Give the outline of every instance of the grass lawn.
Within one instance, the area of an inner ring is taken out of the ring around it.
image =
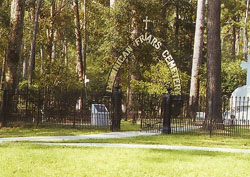
[[[20,125],[11,127],[0,128],[0,138],[5,137],[19,137],[40,136],[62,136],[73,135],[94,134],[107,132],[111,132],[109,127],[101,128],[84,128],[74,129],[70,127],[51,127],[41,126],[37,127],[33,125],[29,124],[26,125],[21,123]],[[139,131],[140,129],[140,125],[139,121],[137,124],[132,124],[131,121],[122,121],[121,124],[121,131]]]
[[[250,149],[250,137],[233,137],[213,136],[211,137],[207,135],[190,135],[186,134],[180,135],[181,134],[176,135],[172,134],[173,135],[165,135],[159,134],[161,135],[147,136],[142,136],[129,138],[113,139],[93,139],[85,140],[63,141],[66,142],[71,142],[92,143],[113,143],[134,144],[145,144],[166,145],[194,146],[209,147],[214,147],[233,148],[246,149]]]
[[[223,176],[242,177],[249,176],[250,154],[240,154],[213,152],[191,151],[178,151],[166,150],[144,149],[103,148],[69,147],[55,147],[32,145],[9,144],[7,145],[0,145],[0,163],[1,165],[0,176],[9,177],[72,177],[93,177],[98,176],[103,177],[107,176],[108,177],[125,177],[127,176],[132,177],[136,176],[141,177],[148,176],[152,177],[165,176],[177,177],[184,176],[205,176]]]
[[[37,127],[39,128],[33,127],[15,127],[9,128],[11,127],[7,127],[5,128],[0,128],[0,138],[5,137],[21,137],[40,136],[62,136],[73,135],[90,134],[107,132],[110,130],[108,129],[81,129],[63,128],[59,128],[53,127],[55,128]]]
[[[138,137],[117,139],[82,140],[66,141],[63,142],[85,142],[92,143],[90,142],[97,143],[112,143],[135,144],[152,144],[173,145],[193,146],[212,147],[237,148],[244,149],[250,149],[250,137],[248,136],[237,137],[223,136],[214,136],[210,137],[209,135],[203,134],[197,135],[199,134],[173,134],[169,135],[142,136]],[[82,129],[60,128],[51,128],[41,127],[37,128],[33,127],[25,127],[20,127],[8,128],[4,128],[0,129],[0,137],[35,136],[48,136],[71,135],[76,135],[89,134],[109,132],[111,131],[108,128],[104,129]],[[122,121],[121,131],[126,131],[131,130],[135,131],[140,129],[140,124],[133,125],[129,120],[128,122]]]
[[[114,177],[132,177],[136,176],[141,177],[148,176],[152,177],[165,176],[177,177],[188,176],[192,177],[195,176],[215,176],[242,177],[249,176],[250,154],[229,153],[198,151],[182,151],[149,149],[136,149],[114,148],[80,147],[48,146],[25,144],[2,144],[0,147],[0,176],[9,177],[77,177]],[[130,138],[99,140],[81,140],[70,142],[91,142],[149,144],[184,145],[191,146],[221,147],[250,149],[250,137],[229,137],[201,135],[202,136],[187,134],[179,135],[165,135],[145,136]],[[38,136],[61,135],[74,135],[96,133],[108,132],[108,129],[92,129],[48,128],[20,127],[18,128],[4,128],[0,129],[0,137],[21,136]],[[123,122],[122,131],[131,130],[138,130],[139,124],[133,125],[128,122]]]

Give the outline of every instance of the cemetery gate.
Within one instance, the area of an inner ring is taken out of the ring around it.
[[[147,45],[152,48],[154,54],[154,58],[158,63],[161,59],[165,63],[169,70],[171,76],[171,80],[172,94],[176,96],[181,96],[181,82],[178,68],[173,57],[170,52],[161,40],[155,36],[150,32],[148,24],[153,22],[147,17],[142,21],[145,25],[144,32],[136,37],[121,51],[113,65],[110,71],[109,76],[107,81],[106,92],[113,93],[115,86],[120,84],[117,78],[118,73],[123,63],[136,53],[133,52],[140,50],[143,45]],[[125,103],[122,103],[123,108],[122,112],[125,113],[125,119],[131,119],[135,122],[139,120],[141,121],[141,128],[142,130],[159,132],[162,131],[166,133],[170,133],[170,120],[165,118],[170,116],[170,104],[171,106],[170,92],[163,95],[151,95],[144,93],[137,93],[129,94],[130,99],[126,99]],[[167,83],[161,83],[165,85]]]

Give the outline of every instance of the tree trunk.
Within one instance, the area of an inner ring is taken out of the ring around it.
[[[116,0],[110,0],[110,6],[111,8],[114,4]]]
[[[175,36],[178,37],[179,31],[179,8],[177,3],[176,7],[176,11],[175,24]]]
[[[233,24],[232,27],[232,44],[231,51],[232,59],[235,60],[236,54],[236,42],[237,38],[236,37],[236,28],[235,24]],[[236,23],[237,19],[236,15],[235,14],[232,18],[234,23],[235,21]],[[236,7],[237,0],[234,0],[234,4]]]
[[[63,47],[64,45],[64,62],[65,66],[68,66],[68,45],[67,38],[64,42]]]
[[[6,66],[6,62],[7,58],[6,53],[6,48],[4,51],[4,55],[2,69],[2,73],[1,71],[2,74],[1,76],[0,89],[6,88],[4,86],[5,80]]]
[[[50,23],[50,29],[48,29],[48,34],[49,42],[47,46],[47,50],[49,61],[52,61],[52,50],[53,46],[54,34],[54,20],[55,10],[56,4],[56,0],[51,0],[51,7],[50,18],[51,16]]]
[[[167,6],[169,2],[168,0],[167,2],[164,0],[162,0],[161,16],[163,24],[162,22],[161,35],[164,41],[165,40],[167,39],[166,32],[166,31],[168,27],[168,22],[166,22],[167,13],[166,15],[167,10]]]
[[[236,53],[236,29],[235,25],[233,25],[232,30],[232,58],[235,59]]]
[[[203,36],[204,32],[205,12],[205,0],[198,0],[197,4],[197,8],[196,27],[195,31],[194,48],[193,55],[192,72],[191,79],[189,104],[190,114],[193,118],[194,116],[194,115],[197,110],[198,103],[199,97],[199,70],[202,60],[203,56],[202,52],[203,48]]]
[[[29,87],[32,83],[33,77],[34,76],[35,64],[35,57],[36,41],[36,37],[38,28],[39,16],[41,4],[42,0],[38,0],[37,5],[36,11],[35,13],[34,26],[33,31],[32,38],[31,53],[29,63],[29,68],[28,83]]]
[[[240,40],[241,36],[241,30],[239,29],[236,34],[236,55],[239,55],[240,54],[241,46]]]
[[[25,81],[27,78],[28,64],[28,59],[26,56],[23,61],[23,69],[22,73],[23,71],[22,76]]]
[[[87,67],[86,65],[87,57],[86,59],[87,55],[86,53],[87,47],[87,35],[88,37],[87,28],[87,8],[86,10],[87,4],[87,0],[84,0],[83,10],[84,14],[83,29],[84,29],[83,40],[83,47],[82,45],[83,49],[82,48],[83,56],[83,76],[84,82],[85,84],[86,71]]]
[[[25,0],[12,0],[11,11],[11,23],[10,36],[8,45],[7,60],[7,67],[6,80],[7,88],[10,89],[15,89],[17,88],[18,80],[18,76],[17,71],[18,65],[20,58],[23,33],[24,12],[25,8]]]
[[[8,43],[7,60],[7,71],[5,76],[6,78],[6,82],[5,89],[6,89],[10,90],[7,92],[5,90],[3,100],[5,112],[6,113],[10,112],[10,110],[15,108],[17,106],[13,104],[13,97],[11,94],[7,94],[11,90],[13,91],[17,88],[18,84],[18,64],[20,59],[23,34],[24,10],[25,12],[25,0],[12,0],[11,7],[10,31],[10,35]],[[6,126],[7,124],[8,119],[10,119],[10,115],[5,114],[2,119],[2,127]]]
[[[57,56],[57,49],[58,35],[58,30],[56,29],[57,30],[52,30],[54,31],[52,43],[52,50],[51,57],[51,61],[54,62]]]
[[[40,53],[41,63],[40,70],[40,74],[43,74],[44,69],[43,66],[44,68],[43,63],[45,55],[44,52],[45,54],[43,44],[40,49]]]
[[[222,106],[221,99],[221,50],[220,27],[221,1],[219,0],[209,0],[208,3],[208,15],[207,38],[207,100],[206,115],[206,119],[210,121],[215,121],[220,123],[222,122],[221,107]]]
[[[247,56],[248,58],[248,31],[247,29],[248,25],[247,27],[248,18],[249,2],[249,0],[247,0],[246,4],[247,3],[246,7],[245,18],[244,22],[245,24],[243,38],[244,43],[243,50],[244,58],[246,62],[248,60]]]
[[[75,21],[75,30],[76,38],[77,54],[77,68],[76,68],[78,76],[80,81],[83,81],[83,67],[82,50],[82,39],[80,26],[79,9],[78,0],[74,0],[74,5]]]
[[[136,66],[139,66],[134,55],[133,54],[130,58],[130,61],[128,61],[128,65],[129,69],[128,68],[129,73],[128,73],[130,76],[127,91],[127,114],[128,118],[132,119],[134,116],[134,108],[136,101],[134,97],[134,93],[130,85],[132,80],[136,80],[138,79],[138,75],[136,74],[140,71],[138,70],[137,70]],[[131,38],[132,41],[136,39],[138,35],[139,32],[138,27],[138,23],[136,17],[136,10],[132,10],[132,14],[133,16],[131,24],[132,33]]]

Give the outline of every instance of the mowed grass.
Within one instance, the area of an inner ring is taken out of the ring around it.
[[[63,142],[85,143],[112,143],[133,144],[143,144],[164,145],[168,145],[189,146],[212,147],[231,148],[246,149],[250,149],[250,137],[232,137],[218,136],[214,136],[210,137],[209,135],[201,135],[179,134],[174,134],[168,135],[158,134],[160,135],[146,136],[141,136],[129,138],[111,139],[93,139],[83,140],[65,141]]]
[[[214,136],[210,137],[209,135],[205,134],[190,134],[180,134],[162,135],[162,134],[151,136],[142,136],[130,138],[112,139],[93,139],[85,140],[63,141],[66,142],[93,143],[112,143],[135,144],[139,144],[172,145],[190,146],[213,147],[233,148],[246,149],[250,149],[250,136],[241,136],[236,137],[232,136]],[[6,128],[0,128],[0,137],[17,137],[40,136],[65,136],[70,135],[72,136],[77,135],[92,134],[105,133],[110,132],[109,128],[99,129],[101,128],[93,129],[95,128],[87,129],[89,128],[76,129],[61,127],[39,127],[37,128],[33,126],[18,126],[20,127]],[[126,131],[130,130],[135,131],[140,129],[140,123],[134,124],[130,121],[122,121],[121,131]]]
[[[16,125],[15,126],[9,127],[0,128],[0,138],[5,137],[20,137],[41,136],[66,136],[79,135],[90,134],[105,133],[110,132],[110,127],[88,127],[90,128],[85,127],[75,128],[63,126],[41,126],[43,125],[36,127],[35,125],[29,124],[25,124],[21,123]],[[140,131],[140,124],[138,121],[136,124],[132,124],[132,122],[130,121],[121,121],[121,131]]]
[[[107,132],[111,131],[107,128],[105,129],[91,129],[87,128],[83,129],[78,129],[58,127],[38,127],[38,128],[34,126],[30,127],[10,127],[0,128],[0,138],[5,137],[21,137],[40,136],[70,136],[75,135],[90,134],[94,134]]]
[[[0,163],[1,165],[0,176],[9,177],[77,177],[128,177],[142,177],[146,176],[151,177],[165,176],[163,177],[198,176],[208,176],[219,177],[223,176],[242,177],[249,176],[250,154],[239,154],[214,152],[192,151],[175,151],[167,150],[145,149],[106,148],[66,147],[61,146],[53,147],[49,146],[33,145],[7,144],[9,145],[0,145]]]

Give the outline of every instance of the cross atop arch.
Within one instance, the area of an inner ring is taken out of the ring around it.
[[[145,30],[148,30],[148,23],[152,23],[154,21],[149,20],[148,16],[145,17],[147,18],[142,21],[145,23]]]

